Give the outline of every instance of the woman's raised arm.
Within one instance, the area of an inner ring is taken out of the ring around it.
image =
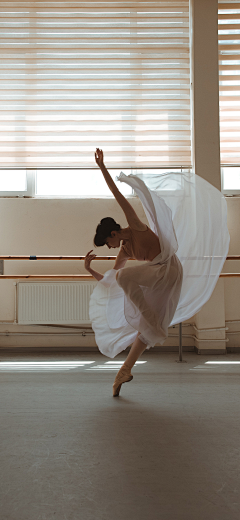
[[[128,223],[131,228],[141,231],[142,230],[146,230],[146,225],[141,222],[132,206],[131,205],[118,189],[116,185],[104,164],[103,151],[97,148],[95,154],[95,159],[97,164],[101,170],[105,180],[108,186],[115,198],[118,203],[122,209],[126,217]]]

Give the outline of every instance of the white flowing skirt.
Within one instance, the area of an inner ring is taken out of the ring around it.
[[[138,266],[122,268],[117,275],[117,271],[113,269],[104,274],[104,278],[99,282],[91,295],[89,313],[99,350],[105,355],[112,358],[128,347],[134,340],[139,332],[141,333],[139,337],[146,344],[146,348],[153,347],[157,342],[163,343],[167,337],[168,327],[174,315],[179,299],[182,282],[182,266],[176,255],[172,256],[170,262],[163,264],[157,262],[160,260],[161,254],[152,261]]]
[[[126,267],[120,270],[116,280],[116,270],[107,271],[91,295],[89,313],[99,350],[111,359],[128,347],[140,332],[140,338],[150,347],[157,343],[163,343],[167,336],[168,326],[187,320],[197,313],[211,296],[220,274],[228,252],[229,244],[229,235],[227,227],[227,213],[225,197],[220,192],[203,179],[192,173],[174,173],[170,172],[158,175],[120,175],[119,180],[130,185],[141,200],[151,229],[158,235],[162,252],[152,261],[132,267]]]

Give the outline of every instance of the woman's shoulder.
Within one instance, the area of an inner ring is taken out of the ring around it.
[[[147,231],[149,229],[147,225],[143,223],[139,220],[140,221],[135,221],[137,222],[130,226],[129,227],[129,228],[132,232],[137,231]]]

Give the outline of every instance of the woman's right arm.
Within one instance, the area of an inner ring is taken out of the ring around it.
[[[114,196],[116,200],[122,209],[126,217],[129,226],[136,230],[143,231],[147,230],[147,225],[141,222],[135,211],[129,202],[122,194],[118,189],[116,185],[108,171],[104,163],[103,151],[97,148],[95,155],[95,159],[97,164],[101,170],[104,178],[110,190]]]
[[[98,272],[93,270],[90,266],[92,260],[96,258],[96,256],[95,254],[91,254],[93,250],[90,250],[85,257],[85,259],[84,264],[86,269],[96,280],[100,281],[103,277],[103,275],[99,273]]]

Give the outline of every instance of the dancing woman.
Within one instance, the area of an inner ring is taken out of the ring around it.
[[[85,267],[102,285],[102,289],[106,288],[105,305],[107,320],[106,326],[113,336],[105,349],[104,327],[98,326],[98,316],[91,311],[96,340],[101,352],[110,357],[114,357],[132,343],[129,353],[123,365],[116,376],[113,387],[113,396],[118,396],[122,384],[133,379],[131,370],[137,360],[146,349],[152,347],[158,342],[163,343],[167,336],[167,329],[173,318],[180,296],[182,281],[182,267],[181,263],[175,254],[177,243],[172,222],[170,217],[171,240],[163,239],[159,230],[158,235],[140,220],[129,202],[118,189],[104,164],[103,150],[97,149],[95,155],[95,160],[101,171],[108,186],[124,213],[128,223],[128,227],[122,228],[110,217],[103,218],[97,227],[94,241],[95,247],[107,245],[109,249],[121,247],[112,270],[107,272],[104,276],[91,268],[91,262],[97,257],[90,250],[85,257]],[[126,262],[130,257],[143,262],[139,266],[125,267]],[[123,307],[121,312],[118,308],[114,311],[116,302]],[[96,298],[95,307],[99,304]]]

